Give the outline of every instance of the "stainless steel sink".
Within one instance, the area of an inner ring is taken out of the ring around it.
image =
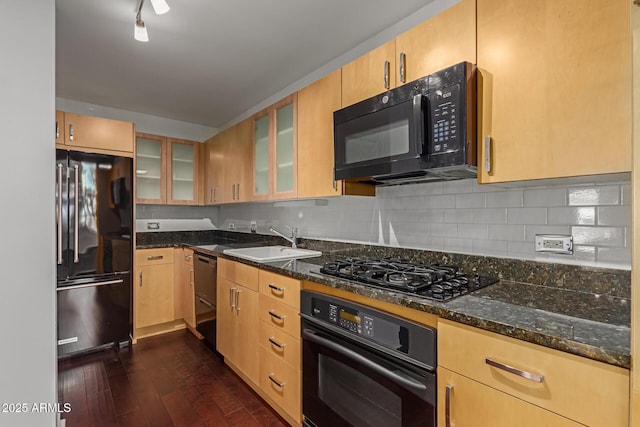
[[[226,255],[232,255],[244,259],[260,263],[265,262],[281,261],[286,260],[307,258],[321,256],[322,252],[318,251],[282,246],[264,246],[262,247],[255,247],[235,249],[227,249],[222,252]]]

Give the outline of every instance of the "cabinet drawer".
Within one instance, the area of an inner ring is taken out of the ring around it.
[[[266,295],[283,302],[299,310],[300,302],[300,280],[295,279],[263,270],[260,270],[259,278],[260,286],[260,293]]]
[[[259,343],[271,354],[284,361],[296,369],[300,369],[301,352],[300,339],[292,336],[285,332],[279,327],[265,321],[260,321]]]
[[[259,303],[260,319],[273,326],[285,332],[294,337],[299,338],[300,336],[300,323],[299,310],[281,302],[272,299],[272,298],[261,293]]]
[[[438,325],[438,358],[440,366],[579,422],[592,426],[623,426],[628,424],[629,375],[627,370],[526,342],[447,321],[441,320]],[[505,370],[504,365],[538,376],[540,383]],[[607,409],[603,411],[602,402],[606,402]]]
[[[135,266],[144,266],[162,264],[173,263],[174,261],[173,256],[174,252],[174,248],[143,249],[135,251]]]
[[[289,365],[275,356],[265,348],[261,346],[260,351],[260,385],[261,389],[292,417],[299,422],[301,419],[301,408],[300,371],[293,368]]]
[[[254,291],[258,292],[259,286],[259,269],[245,264],[218,257],[217,269],[218,267],[218,276],[234,282]]]

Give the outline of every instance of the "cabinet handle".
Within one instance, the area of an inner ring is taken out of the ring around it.
[[[399,56],[399,63],[400,81],[403,83],[407,82],[406,81],[406,54],[402,51]]]
[[[277,321],[282,322],[285,320],[286,316],[281,316],[275,313],[270,310],[269,313],[270,316],[274,319],[279,320]]]
[[[69,124],[69,140],[72,141],[74,140],[73,125],[74,124]]]
[[[213,188],[211,188],[210,191],[210,203],[213,203]]]
[[[451,422],[451,394],[453,390],[453,386],[448,384],[446,387],[445,398],[445,427],[454,427],[452,423]]]
[[[229,306],[233,309],[235,309],[234,298],[234,296],[235,288],[230,288],[229,291]]]
[[[144,272],[140,271],[139,276],[139,286],[142,287],[143,283],[143,273]]]
[[[269,379],[277,386],[282,389],[286,383],[284,382],[280,382],[278,381],[273,377],[274,373],[270,373],[268,376]]]
[[[268,286],[272,291],[272,293],[274,293],[273,291],[281,293],[284,293],[285,289],[283,288],[278,287],[272,284],[269,284]]]
[[[390,63],[387,59],[384,63],[384,88],[389,90],[390,86]]]
[[[193,259],[193,255],[186,255],[184,256],[186,261],[189,261]]]
[[[513,374],[534,382],[538,383],[542,383],[543,379],[544,379],[544,375],[539,375],[524,371],[502,363],[494,361],[490,357],[485,359],[486,364]]]
[[[239,303],[239,299],[240,289],[237,289],[235,292],[235,307],[236,311],[238,311],[240,310]]]
[[[486,173],[490,173],[492,165],[491,164],[491,135],[486,135],[484,141],[484,155],[485,169]]]
[[[235,185],[237,186],[237,190],[236,188],[237,198],[238,202],[240,199],[240,183],[239,183]]]
[[[190,269],[190,286],[193,287],[195,279],[194,276],[194,269]]]
[[[269,339],[268,337],[269,342],[273,345],[282,350],[285,346],[285,344],[281,344],[276,341],[275,341],[274,337],[270,337]]]
[[[59,125],[58,121],[56,121],[55,126],[55,136],[57,140],[59,137]]]
[[[163,259],[163,256],[161,255],[156,255],[154,256],[147,256],[147,260],[159,260]]]
[[[235,184],[232,184],[232,200],[236,200],[236,191]]]

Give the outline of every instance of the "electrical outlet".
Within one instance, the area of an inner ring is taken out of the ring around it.
[[[535,235],[535,252],[546,252],[564,254],[573,254],[573,237],[570,235],[547,235],[544,234],[540,235]]]
[[[231,230],[235,230],[235,224],[233,223],[229,223],[228,226],[229,229]]]
[[[251,233],[256,233],[257,231],[257,222],[255,221],[251,221],[250,224],[250,229]]]

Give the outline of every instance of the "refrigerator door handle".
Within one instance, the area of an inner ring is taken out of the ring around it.
[[[74,166],[74,180],[75,185],[74,192],[74,209],[75,207],[74,215],[75,219],[74,224],[74,263],[78,263],[80,261],[79,258],[79,202],[79,168],[76,163]]]
[[[119,284],[124,282],[124,280],[122,279],[118,279],[116,280],[112,280],[101,282],[97,282],[86,284],[71,286],[64,287],[60,287],[56,288],[56,291],[64,291],[77,289],[91,287],[97,287],[101,286]]]
[[[60,265],[63,263],[62,248],[62,195],[63,193],[62,188],[63,184],[62,179],[62,172],[63,166],[60,162],[57,165],[57,176],[58,192],[57,215],[57,252],[58,250],[57,264]]]

